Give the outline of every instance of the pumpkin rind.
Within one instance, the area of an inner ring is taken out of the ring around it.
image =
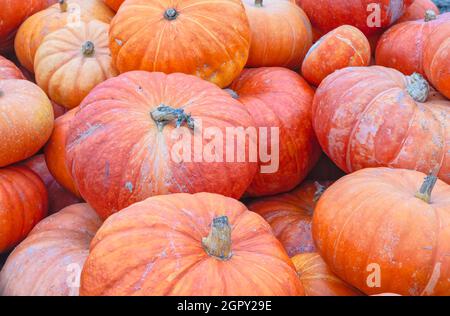
[[[408,21],[414,21],[416,20],[423,19],[427,10],[432,10],[437,16],[440,12],[438,7],[434,4],[432,0],[414,0],[414,2],[408,7],[403,15],[396,23],[400,23]]]
[[[0,80],[13,79],[25,79],[24,75],[22,73],[18,67],[12,62],[5,58],[1,56],[0,57]]]
[[[103,0],[111,9],[117,12],[124,1],[125,0]]]

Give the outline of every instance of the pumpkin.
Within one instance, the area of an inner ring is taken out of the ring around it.
[[[395,25],[388,30],[381,36],[376,49],[376,63],[379,65],[396,69],[407,75],[411,75],[415,72],[425,76],[423,64],[423,55],[425,42],[429,37],[431,32],[436,29],[440,30],[443,22],[450,20],[450,13],[445,14],[438,16],[432,10],[427,11],[424,19],[406,22]]]
[[[323,185],[318,182],[306,181],[297,188],[287,193],[272,196],[253,200],[247,204],[248,209],[261,215],[271,226],[275,235],[282,244],[290,257],[300,253],[311,252],[315,251],[315,247],[311,232],[312,218],[316,201],[325,188],[331,183],[323,181]]]
[[[215,85],[193,76],[179,73],[170,75],[140,71],[135,71],[110,79],[99,85],[85,98],[70,123],[66,146],[66,164],[82,197],[104,218],[134,203],[155,195],[183,192],[187,193],[208,192],[217,193],[240,199],[256,173],[257,163],[241,157],[235,150],[235,139],[239,152],[248,153],[253,146],[252,138],[242,134],[241,140],[225,135],[230,131],[246,130],[255,126],[251,116],[241,104]]]
[[[44,149],[46,163],[49,171],[59,184],[76,196],[80,198],[80,194],[75,184],[71,174],[66,165],[66,139],[68,134],[70,123],[78,109],[76,108],[69,111],[55,120],[54,129]]]
[[[48,213],[53,214],[70,205],[81,202],[80,199],[75,196],[62,187],[53,177],[49,171],[45,161],[45,158],[43,154],[41,154],[30,158],[21,163],[26,166],[39,175],[41,179],[44,183],[47,189],[48,195]]]
[[[322,154],[318,162],[307,176],[307,180],[330,180],[334,181],[344,176],[346,174],[342,170],[338,168],[328,156],[324,154]]]
[[[268,156],[270,153],[270,162],[265,161],[266,155],[260,153],[259,158],[260,169],[247,190],[249,196],[258,196],[271,195],[289,191],[299,184],[316,163],[320,155],[320,150],[311,123],[311,108],[314,92],[302,77],[289,69],[273,67],[271,68],[245,69],[230,87],[236,97],[247,109],[251,114],[258,128],[267,128],[267,138],[260,131],[258,142],[261,151],[261,147],[266,147]]]
[[[110,217],[99,230],[91,242],[90,252],[83,269],[81,279],[80,295],[127,295],[228,296],[302,295],[303,291],[292,263],[279,242],[272,233],[270,226],[258,215],[249,211],[239,201],[216,194],[206,193],[188,194],[181,193],[154,197],[133,205]]]
[[[423,181],[425,174],[412,170],[381,168],[370,168],[358,171],[339,180],[326,190],[316,206],[313,219],[313,236],[322,258],[340,278],[367,294],[394,293],[405,295],[450,295],[450,256],[450,186],[439,180],[433,175],[429,176]]]
[[[101,82],[118,74],[112,66],[110,52],[108,46],[108,33],[109,25],[98,21],[90,21],[67,26],[52,33],[45,37],[36,53],[34,63],[37,84],[44,90],[53,101],[69,109],[77,107],[88,93]]]
[[[438,7],[430,0],[414,0],[414,1],[411,6],[408,7],[402,17],[398,20],[397,19],[397,23],[400,23],[408,21],[413,21],[421,19],[423,19],[425,15],[428,10],[432,10],[437,16],[440,13]]]
[[[1,56],[0,57],[0,80],[11,79],[25,79],[24,75],[22,73],[18,67],[12,62],[5,58]]]
[[[111,9],[117,12],[122,4],[125,0],[103,0]]]
[[[102,223],[95,212],[86,204],[74,204],[43,220],[33,229],[25,240],[12,252],[0,274],[0,295],[7,296],[78,296],[80,274],[84,263],[88,255],[90,241]]]
[[[67,112],[67,109],[63,107],[52,101],[51,100],[54,115],[55,119],[63,115]]]
[[[416,74],[408,77],[393,69],[376,66],[370,67],[351,67],[337,71],[326,78],[317,90],[313,105],[313,125],[322,148],[338,167],[347,173],[364,168],[373,167],[387,167],[412,169],[427,173],[439,166],[439,177],[448,183],[450,182],[450,165],[449,144],[444,140],[449,139],[450,130],[447,125],[450,106],[449,102],[441,100],[427,101],[429,85],[420,75]]]
[[[361,296],[363,294],[337,277],[331,270],[323,260],[318,253],[305,253],[299,254],[291,258],[293,263],[294,264],[299,278],[304,288],[305,296]]]
[[[155,72],[173,73],[178,72],[194,75],[223,87],[227,86],[239,75],[247,60],[249,52],[251,34],[243,5],[240,0],[207,1],[199,0],[184,1],[180,0],[126,0],[111,23],[110,36],[110,46],[114,63],[120,73],[135,70],[143,70]]]
[[[40,177],[28,168],[23,166],[11,166],[4,168],[0,168],[0,181],[1,185],[0,190],[0,226],[0,253],[7,251],[19,243],[46,214],[48,205],[46,188]]]
[[[302,74],[307,81],[317,87],[325,77],[339,69],[351,66],[368,66],[371,58],[371,50],[369,42],[363,33],[353,26],[343,25],[328,33],[324,36],[310,48],[301,68]]]
[[[6,166],[32,156],[43,146],[50,136],[53,128],[53,112],[51,104],[44,92],[37,85],[25,80],[20,80],[13,79],[9,80],[0,80],[0,111],[3,115],[0,118],[0,133],[1,137],[0,148],[0,167]]]
[[[447,20],[432,32],[429,36],[425,44],[423,62],[424,69],[427,76],[433,85],[445,96],[450,99],[450,60],[449,56],[450,46],[450,20]],[[447,13],[446,16],[450,17],[450,13]]]
[[[351,25],[357,27],[366,35],[374,34],[389,26],[402,16],[406,9],[414,0],[343,0],[339,1],[333,0],[324,0],[320,1],[314,0],[297,0],[297,4],[304,10],[310,19],[313,26],[319,30],[326,33],[342,25]]]
[[[35,14],[26,20],[20,27],[17,33],[14,44],[17,57],[22,65],[29,71],[34,73],[34,60],[37,49],[41,46],[43,39],[49,34],[68,25],[75,24],[81,21],[90,21],[95,19],[109,24],[113,16],[114,12],[105,5],[102,0],[58,0],[59,3]]]
[[[249,57],[247,63],[247,67],[256,67],[279,66],[290,68],[299,68],[305,55],[312,44],[313,35],[311,25],[308,18],[301,8],[294,3],[289,1],[267,0],[243,0],[249,22],[251,31],[251,43]]]

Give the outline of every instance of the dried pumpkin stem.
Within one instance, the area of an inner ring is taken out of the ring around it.
[[[225,88],[224,90],[234,99],[239,99],[239,96],[237,92],[229,88]]]
[[[177,10],[174,8],[170,8],[166,10],[164,14],[164,18],[170,21],[173,20],[175,20],[177,18],[178,14]]]
[[[90,41],[86,41],[82,46],[82,52],[84,56],[88,57],[93,55],[95,51],[95,47],[94,43]]]
[[[168,123],[175,121],[178,129],[183,123],[187,124],[188,128],[194,129],[195,124],[193,119],[190,114],[186,114],[182,108],[175,109],[169,106],[167,106],[162,104],[151,112],[151,117],[160,128],[164,127]]]
[[[417,73],[413,73],[411,76],[407,76],[407,86],[406,88],[408,93],[415,101],[420,102],[425,102],[428,98],[430,90],[430,86],[426,79],[421,75]]]
[[[432,21],[437,19],[437,17],[436,13],[432,10],[428,10],[425,12],[425,16],[424,21],[427,22]]]
[[[263,5],[263,0],[255,0],[255,6],[260,7],[264,6]]]
[[[67,0],[59,0],[58,3],[59,3],[61,12],[67,12],[68,8],[68,5]]]
[[[431,194],[434,187],[437,181],[438,177],[437,178],[438,168],[431,173],[431,174],[426,177],[421,187],[415,196],[420,199],[426,202],[426,203],[430,203],[431,199]]]
[[[227,260],[232,257],[231,242],[231,229],[228,218],[227,216],[221,216],[213,219],[210,232],[208,236],[202,239],[202,245],[208,255],[213,256],[221,260]]]

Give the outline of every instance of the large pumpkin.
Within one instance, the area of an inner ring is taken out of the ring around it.
[[[42,218],[46,215],[48,205],[47,192],[44,184],[38,175],[25,166],[11,166],[4,168],[0,168],[0,210],[0,253],[10,249],[20,242]]]
[[[59,3],[35,14],[25,21],[18,30],[14,45],[16,54],[21,64],[29,71],[34,73],[34,60],[37,49],[40,47],[43,40],[47,35],[67,25],[74,24],[80,21],[90,21],[95,19],[109,24],[113,16],[114,12],[107,7],[101,0],[60,0]]]
[[[313,252],[315,247],[311,232],[312,218],[316,201],[325,188],[331,183],[325,181],[321,184],[317,182],[307,181],[291,192],[254,200],[248,203],[247,206],[250,210],[259,214],[271,225],[275,235],[280,241],[285,248],[290,258],[298,253]]]
[[[181,72],[194,75],[223,87],[228,86],[239,74],[247,61],[250,44],[250,31],[244,7],[240,0],[207,1],[199,0],[126,0],[111,23],[110,38],[110,45],[115,65],[121,73],[133,70],[142,70],[169,73]]]
[[[406,76],[395,70],[378,66],[371,67],[352,67],[337,71],[324,80],[316,92],[313,107],[313,125],[322,148],[339,167],[347,173],[364,168],[382,166],[398,168],[413,169],[427,173],[439,166],[439,177],[450,184],[450,162],[449,145],[446,140],[450,137],[448,123],[450,103],[442,100],[427,101],[428,83],[420,75]]]
[[[10,255],[4,267],[0,273],[0,295],[7,296],[77,296],[78,294],[81,270],[89,252],[89,245],[96,232],[101,225],[101,221],[96,213],[86,204],[74,204],[43,220],[32,230],[28,236]]]
[[[269,0],[247,0],[243,1],[248,18],[252,35],[249,57],[247,63],[247,67],[281,66],[291,68],[299,68],[309,48],[311,47],[313,38],[311,25],[308,18],[301,8],[294,3],[289,1]]]
[[[397,23],[400,23],[408,21],[413,21],[421,19],[423,19],[427,11],[430,10],[434,12],[437,16],[439,13],[439,9],[434,3],[432,0],[414,0],[414,1],[406,10],[402,17],[398,20],[397,19]]]
[[[18,67],[12,62],[5,58],[1,56],[0,57],[0,80],[13,79],[25,79],[24,75],[22,73]]]
[[[374,294],[386,292],[408,295],[450,295],[450,198],[450,186],[433,176],[428,176],[421,187],[425,174],[413,170],[378,168],[371,168],[358,171],[341,179],[326,190],[316,206],[313,221],[313,236],[320,253],[329,266],[339,277],[367,294]]]
[[[293,256],[291,259],[296,268],[298,276],[304,288],[305,296],[359,296],[364,294],[343,281],[335,275],[323,260],[318,253],[304,253]]]
[[[153,197],[132,206],[110,217],[99,230],[92,241],[88,258],[82,271],[80,295],[128,295],[229,296],[251,295],[255,296],[278,295],[302,295],[303,291],[292,263],[279,242],[272,233],[270,226],[258,215],[247,210],[243,204],[236,200],[215,194],[207,193],[191,194],[177,194]]]
[[[112,60],[108,45],[108,35],[109,25],[98,21],[90,21],[66,26],[52,33],[45,37],[35,55],[34,66],[37,84],[42,88],[53,101],[69,109],[77,107],[88,93],[98,84],[118,74],[112,65]]]
[[[125,0],[103,0],[109,7],[115,11],[118,11],[121,5]]]
[[[250,196],[258,196],[271,195],[291,190],[301,182],[317,161],[320,155],[320,150],[311,123],[311,108],[314,92],[302,77],[289,69],[273,67],[271,68],[245,69],[231,86],[235,96],[247,109],[251,114],[258,128],[267,129],[267,138],[260,130],[258,142],[260,148],[266,148],[267,153],[270,157],[270,161],[265,161],[269,156],[259,153],[260,168],[247,191]]]
[[[53,128],[53,121],[54,119],[52,106],[48,98],[40,88],[31,82],[24,80],[10,79],[12,80],[0,80],[0,114],[0,133],[1,137],[0,148],[0,167],[6,166],[32,156],[43,146],[50,136]]]
[[[86,97],[70,123],[66,157],[67,165],[83,198],[104,218],[134,203],[154,195],[184,192],[189,193],[210,192],[238,198],[244,193],[256,173],[257,163],[240,156],[238,152],[248,153],[252,145],[250,137],[243,135],[246,129],[255,125],[250,115],[242,105],[217,86],[193,76],[178,73],[169,75],[139,71],[134,71],[108,80],[98,86]],[[242,131],[235,147],[235,136],[228,137],[226,130],[239,132],[240,127]]]

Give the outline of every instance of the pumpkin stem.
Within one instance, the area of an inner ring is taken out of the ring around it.
[[[413,73],[411,76],[407,76],[407,91],[409,94],[415,101],[420,102],[425,102],[428,98],[430,90],[430,86],[426,79],[421,75],[417,73]]]
[[[231,244],[231,228],[229,224],[228,216],[221,216],[213,219],[211,227],[211,231],[207,237],[202,238],[202,245],[208,255],[213,256],[221,260],[228,260],[232,257]]]
[[[93,55],[95,50],[95,48],[94,43],[90,41],[86,41],[82,46],[82,52],[84,56],[88,57]]]
[[[175,20],[177,18],[178,14],[177,10],[174,8],[170,8],[166,10],[164,14],[164,18],[170,21],[173,20]]]
[[[224,90],[229,94],[230,94],[233,99],[239,99],[239,96],[237,92],[229,88],[225,88]]]
[[[264,6],[263,5],[263,0],[255,0],[255,6],[260,7]]]
[[[316,181],[314,184],[316,188],[316,192],[314,193],[313,202],[316,203],[317,203],[327,188],[327,187],[323,185]]]
[[[171,107],[162,104],[151,112],[151,117],[160,128],[160,129],[170,122],[176,120],[176,125],[178,129],[183,123],[187,124],[188,128],[194,129],[194,120],[190,114],[185,114],[184,109],[175,109]]]
[[[435,170],[425,177],[425,179],[421,187],[414,197],[416,197],[426,202],[426,203],[430,203],[431,199],[431,194],[434,187],[436,183],[438,178],[437,176],[439,168],[435,168]]]
[[[428,10],[425,12],[425,16],[424,21],[427,22],[432,21],[437,19],[437,17],[436,13],[432,10]]]
[[[66,0],[59,0],[58,3],[59,3],[61,12],[67,12],[68,8],[68,4]]]

